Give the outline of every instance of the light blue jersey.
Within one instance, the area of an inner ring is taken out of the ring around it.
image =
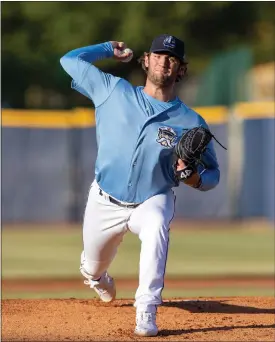
[[[142,86],[135,87],[124,79],[103,72],[93,65],[93,63],[104,58],[113,58],[113,48],[110,42],[81,48],[69,52],[61,58],[60,62],[65,70],[72,78],[72,87],[93,101],[95,108],[98,155],[95,170],[95,178],[100,187],[111,196],[121,201],[131,203],[141,203],[154,195],[162,193],[179,185],[174,176],[172,162],[172,154],[173,148],[182,134],[184,129],[189,129],[201,125],[208,128],[207,124],[201,116],[187,106],[178,98],[168,102],[162,102],[146,94]],[[203,156],[205,167],[199,165],[198,170],[201,175],[202,182],[199,190],[206,191],[215,187],[219,181],[220,174],[215,152],[211,141]]]

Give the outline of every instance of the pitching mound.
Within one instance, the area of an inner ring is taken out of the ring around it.
[[[133,300],[118,300],[110,304],[103,303],[98,300],[79,300],[75,299],[55,300],[49,299],[45,300],[2,300],[2,341],[116,341],[145,340],[133,334],[135,319],[135,309],[133,305]],[[275,311],[274,298],[270,297],[229,297],[227,298],[200,298],[195,300],[181,299],[166,300],[158,310],[157,322],[160,332],[154,341],[232,341],[274,341],[274,315]]]

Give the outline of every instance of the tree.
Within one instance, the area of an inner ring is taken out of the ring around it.
[[[162,33],[171,33],[181,38],[186,42],[187,58],[190,63],[191,72],[197,74],[204,70],[210,60],[216,53],[233,48],[244,43],[252,47],[255,53],[256,61],[265,61],[274,59],[273,52],[271,48],[274,44],[274,28],[273,19],[275,15],[273,3],[263,2],[2,2],[2,79],[3,83],[2,98],[15,107],[24,107],[25,103],[24,96],[25,91],[32,85],[38,84],[44,89],[50,89],[65,95],[69,94],[68,79],[59,64],[60,57],[69,50],[83,46],[110,40],[124,40],[134,49],[136,57],[148,49],[153,37]],[[137,65],[120,65],[109,59],[100,63],[107,71],[117,73],[124,77],[128,77],[141,68]]]

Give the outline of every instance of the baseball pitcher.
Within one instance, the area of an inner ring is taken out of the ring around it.
[[[112,41],[76,49],[65,54],[60,61],[63,68],[72,78],[72,88],[84,95],[94,103],[95,111],[98,152],[95,169],[95,176],[90,188],[83,223],[83,250],[81,254],[80,271],[85,278],[84,283],[94,290],[105,303],[115,299],[116,292],[114,280],[107,272],[125,233],[129,231],[138,235],[141,242],[139,277],[139,285],[135,295],[136,321],[135,334],[142,336],[156,336],[158,332],[156,321],[157,308],[162,302],[161,294],[163,289],[169,239],[169,226],[174,214],[175,198],[172,188],[180,185],[193,187],[195,191],[207,191],[214,188],[219,182],[220,173],[213,145],[213,138],[204,119],[175,96],[175,84],[184,77],[187,67],[183,41],[173,36],[165,34],[157,37],[153,40],[150,51],[143,54],[139,61],[147,75],[145,86],[134,86],[124,79],[104,72],[95,66],[96,62],[104,58],[113,58],[122,62],[130,61],[134,52],[123,42]]]

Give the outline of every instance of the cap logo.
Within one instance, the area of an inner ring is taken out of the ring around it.
[[[170,36],[168,37],[166,37],[163,42],[163,45],[168,48],[173,48],[171,49],[175,48],[176,42],[174,38],[175,37]]]

